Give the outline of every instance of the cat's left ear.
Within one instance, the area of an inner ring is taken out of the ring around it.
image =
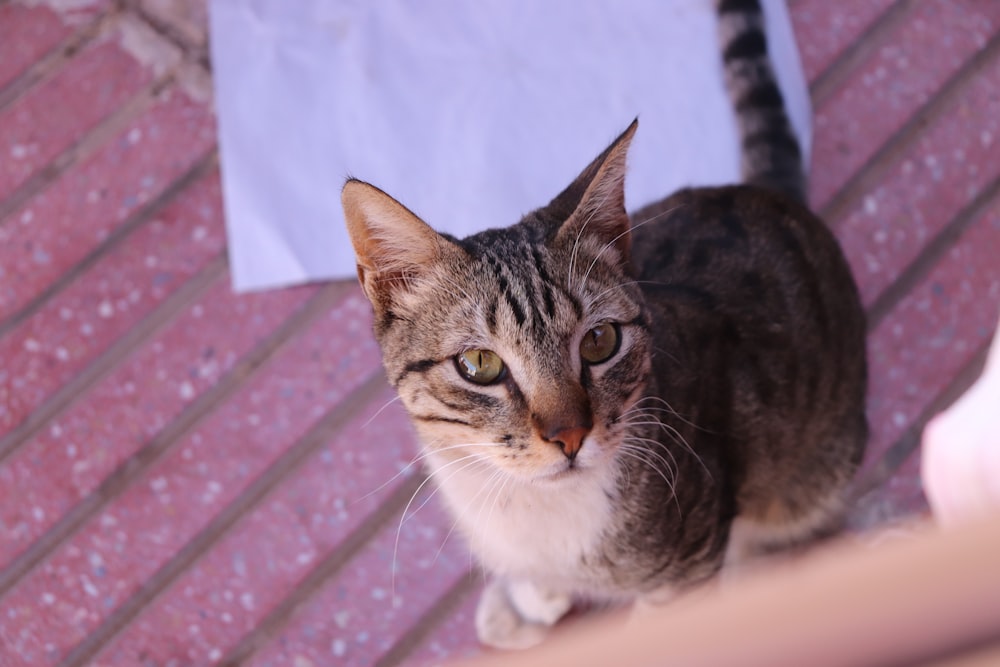
[[[630,222],[625,208],[624,193],[624,180],[628,148],[638,126],[637,119],[604,151],[558,196],[545,208],[550,214],[565,221],[556,235],[575,243],[581,234],[596,236],[602,243],[612,245],[618,249],[623,260],[628,258],[630,243]]]
[[[378,314],[390,308],[404,292],[439,260],[449,244],[444,238],[403,205],[379,189],[363,181],[349,179],[342,190],[342,202],[348,231],[355,251],[359,281]]]

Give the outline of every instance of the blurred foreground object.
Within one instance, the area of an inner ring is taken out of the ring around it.
[[[636,667],[678,665],[686,667],[747,667],[881,665],[971,666],[1000,665],[1000,567],[996,566],[1000,545],[1000,513],[986,519],[943,530],[926,525],[910,539],[883,541],[876,547],[848,541],[775,568],[765,568],[727,586],[705,588],[651,613],[628,618],[587,620],[569,626],[537,649],[523,653],[500,653],[465,663],[466,667],[550,667],[554,665]]]
[[[983,372],[977,382],[954,404],[929,422],[923,434],[922,477],[926,495],[936,518],[945,523],[972,519],[1000,512],[1000,336],[995,334]]]

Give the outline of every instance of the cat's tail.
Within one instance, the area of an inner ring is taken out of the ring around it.
[[[720,41],[723,57],[726,86],[735,108],[741,140],[743,181],[781,191],[804,203],[807,198],[806,181],[801,148],[792,129],[768,53],[763,11],[759,0],[717,0]]]

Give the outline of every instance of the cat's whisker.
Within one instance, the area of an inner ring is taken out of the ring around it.
[[[492,514],[492,509],[502,494],[508,480],[511,478],[510,475],[502,475],[499,477],[491,477],[489,481],[490,492],[486,495],[489,502],[480,504],[475,521],[475,525],[481,525],[479,521],[486,504],[489,504],[491,508],[489,515],[487,517],[487,524]],[[472,555],[470,551],[470,570],[472,566]],[[484,576],[487,575],[484,568]]]
[[[660,469],[653,460],[646,458],[646,456],[655,453],[648,449],[634,445],[627,441],[621,444],[621,450],[624,455],[642,463],[661,477],[670,490],[670,494],[673,499],[678,511],[678,516],[683,515],[676,492],[676,485],[677,475],[676,471],[671,469],[667,461],[661,457],[655,457],[666,467],[666,471]]]
[[[668,466],[673,472],[674,476],[678,475],[680,470],[679,465],[675,457],[666,444],[654,439],[633,436],[625,438],[628,442],[637,443],[644,443],[650,447],[645,448],[650,454],[664,461],[664,464]],[[664,454],[670,458],[669,462],[664,458]],[[657,449],[662,450],[663,454],[657,451]]]
[[[428,449],[417,455],[404,465],[402,469],[385,482],[381,484],[371,491],[352,501],[352,505],[363,501],[383,489],[401,476],[405,474],[420,462],[434,454],[450,450],[474,447],[486,447],[484,448],[499,446],[499,443],[464,443],[440,448]]]
[[[387,408],[393,403],[402,399],[402,397],[400,394],[396,394],[395,396],[385,403],[363,424],[362,429],[366,428]]]
[[[497,469],[491,475],[483,486],[476,493],[469,502],[453,520],[449,529],[437,551],[432,562],[436,563],[442,552],[448,540],[468,511],[468,507],[472,505],[487,489],[491,487],[494,479],[504,474],[504,471]],[[472,554],[470,550],[470,559]]]
[[[658,396],[647,396],[636,401],[634,406],[621,414],[618,419],[622,419],[639,411],[649,411],[664,412],[676,418],[689,426],[705,433],[717,433],[719,432],[699,426],[689,419],[677,411],[666,401]],[[667,407],[658,407],[650,405],[639,407],[639,404],[647,400],[653,400],[658,401]]]
[[[649,418],[649,421],[641,421],[629,420],[628,424],[631,426],[642,426],[644,425],[655,426],[663,430],[674,442],[682,447],[689,452],[702,468],[710,480],[714,481],[714,477],[702,459],[677,429],[655,418]],[[650,442],[655,443],[665,448],[666,445],[657,440],[649,439]],[[669,452],[669,448],[664,450]]]
[[[416,498],[420,493],[424,487],[433,477],[428,475],[418,486],[411,496],[404,509],[401,515],[397,528],[390,567],[391,575],[391,588],[392,600],[396,600],[395,581],[396,561],[398,553],[398,549],[402,530],[404,524],[412,515],[408,516],[409,509]],[[474,453],[450,462],[441,467],[437,472],[439,474],[443,470],[453,465],[471,460],[459,469],[464,469],[478,463],[486,463],[486,461],[480,457],[478,453]]]
[[[636,406],[648,400],[652,401],[656,401],[662,404],[669,413],[688,425],[694,428],[707,433],[716,433],[718,432],[697,425],[688,418],[676,411],[667,400],[661,397],[649,395],[636,401]],[[662,408],[652,408],[655,409],[664,409]]]

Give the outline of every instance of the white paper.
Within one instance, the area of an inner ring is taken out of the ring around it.
[[[479,0],[475,2],[395,0],[211,0],[212,64],[219,118],[224,196],[232,274],[236,290],[257,289],[355,275],[354,259],[339,203],[340,188],[348,174],[373,183],[394,196],[434,227],[459,236],[516,222],[521,215],[548,202],[637,115],[641,123],[631,150],[626,196],[631,209],[660,198],[681,186],[728,183],[738,179],[738,145],[734,118],[723,88],[713,0]],[[765,1],[772,55],[797,133],[808,151],[810,111],[806,87],[783,0]]]

